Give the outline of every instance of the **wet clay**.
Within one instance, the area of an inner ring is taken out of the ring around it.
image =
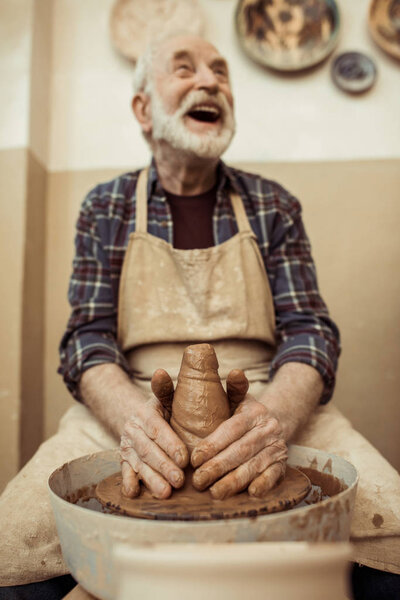
[[[175,391],[170,377],[164,369],[158,369],[152,376],[152,391],[171,415],[170,424],[172,428],[187,446],[190,453],[205,437],[210,434],[234,412],[247,393],[249,385],[244,373],[239,368],[230,372],[227,379],[227,395],[222,386],[218,371],[218,361],[213,347],[209,344],[190,345],[185,349]],[[224,500],[214,500],[208,490],[200,492],[194,489],[192,481],[193,469],[189,466],[185,473],[185,483],[183,488],[173,491],[171,498],[160,500],[155,498],[142,486],[140,496],[132,499],[123,496],[121,492],[121,475],[117,473],[101,482],[97,487],[96,494],[101,503],[112,510],[131,516],[152,519],[166,519],[199,520],[251,516],[284,510],[290,508],[303,499],[309,492],[311,485],[307,476],[295,469],[289,467],[285,475],[263,499],[251,498],[246,491]]]
[[[173,398],[174,396],[174,386],[171,378],[167,372],[163,369],[157,369],[154,373],[152,377],[151,383],[151,387],[154,394],[158,399],[167,411],[169,416],[171,415]]]
[[[346,484],[341,480],[331,474],[332,473],[322,472],[312,468],[300,467],[296,467],[300,470],[307,476],[314,485],[321,489],[322,493],[327,497],[331,497],[339,493],[347,488]]]
[[[187,467],[184,487],[175,491],[170,498],[162,500],[155,499],[148,490],[143,487],[140,496],[134,499],[130,499],[121,494],[122,477],[118,471],[98,484],[95,494],[103,506],[113,512],[132,517],[159,520],[172,520],[193,521],[256,517],[257,516],[290,509],[307,496],[311,487],[309,479],[297,469],[287,466],[286,474],[264,498],[254,498],[249,496],[246,491],[224,500],[214,500],[208,490],[201,492],[194,489],[191,483],[192,468]]]
[[[188,448],[189,452],[204,438],[214,431],[219,425],[231,416],[231,410],[227,395],[222,386],[218,371],[218,361],[213,347],[209,344],[199,344],[188,346],[184,352],[176,388],[173,398],[170,425]],[[248,382],[243,372],[239,370],[230,373],[230,384],[236,406],[244,397],[248,388]]]
[[[342,492],[348,487],[341,479],[329,474],[323,474],[323,478],[317,469],[307,468],[300,466],[296,466],[298,470],[305,473],[310,478],[311,486],[309,493],[293,508],[300,508],[319,503],[332,497]],[[90,487],[86,486],[64,497],[64,499],[70,502],[94,511],[112,514],[124,514],[120,505],[117,512],[110,504],[107,507],[107,503],[101,504],[96,495],[96,485]],[[209,494],[210,503],[219,503],[213,500]],[[319,484],[323,485],[322,489]],[[347,509],[350,510],[349,504]]]

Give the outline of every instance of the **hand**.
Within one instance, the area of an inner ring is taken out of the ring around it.
[[[154,373],[152,380],[152,389],[155,395],[146,402],[136,406],[135,412],[125,424],[121,439],[120,447],[121,467],[123,483],[121,492],[126,496],[132,498],[138,496],[140,492],[139,480],[143,481],[154,497],[162,499],[169,497],[172,491],[171,487],[180,488],[184,482],[184,474],[182,469],[188,464],[189,457],[187,448],[168,424],[164,417],[169,418],[174,389],[172,380],[164,370],[160,369]]]
[[[193,476],[193,484],[196,489],[203,490],[212,484],[210,491],[214,499],[224,499],[248,488],[249,495],[260,498],[268,492],[285,472],[287,456],[287,448],[279,421],[269,413],[268,409],[248,393],[244,400],[240,403],[233,416],[222,424],[192,451],[191,462],[196,470]]]

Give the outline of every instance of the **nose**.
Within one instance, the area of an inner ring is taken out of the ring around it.
[[[206,90],[210,93],[217,93],[219,89],[219,82],[217,77],[215,73],[211,68],[206,65],[202,65],[197,71],[196,84],[196,88],[200,90]]]

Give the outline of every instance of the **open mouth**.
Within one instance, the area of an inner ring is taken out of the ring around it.
[[[221,118],[221,113],[218,107],[209,105],[198,105],[192,109],[186,114],[193,119],[200,122],[213,123],[217,122]]]

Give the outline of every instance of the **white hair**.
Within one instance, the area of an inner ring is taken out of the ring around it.
[[[133,83],[134,93],[144,92],[147,93],[150,91],[150,81],[154,56],[159,48],[160,43],[158,40],[150,42],[147,46],[145,50],[139,57],[136,64]]]
[[[144,51],[138,58],[136,64],[133,83],[134,93],[144,92],[146,93],[150,93],[152,88],[152,72],[154,59],[159,49],[165,41],[177,37],[187,35],[193,36],[194,34],[191,32],[183,30],[175,30],[173,31],[168,31],[153,37],[146,47]]]

